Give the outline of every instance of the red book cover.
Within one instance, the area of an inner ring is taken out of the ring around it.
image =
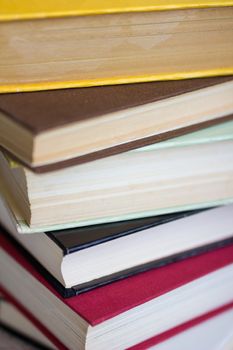
[[[18,262],[22,266],[69,307],[87,321],[90,325],[94,326],[102,322],[122,313],[179,287],[229,264],[233,263],[233,244],[204,254],[171,264],[160,268],[154,269],[102,287],[68,299],[63,299],[49,284],[30,262],[21,254],[19,249],[5,235],[1,234],[0,239],[2,248]],[[189,326],[178,326],[176,331],[166,332],[167,336],[162,335],[161,341],[166,337],[172,336],[177,332],[182,331],[182,327],[192,327],[192,322],[188,322]],[[157,335],[153,341],[158,342],[158,336]],[[193,323],[202,321],[201,317],[200,320]],[[137,349],[143,349],[142,346]]]
[[[117,282],[101,287],[71,298],[63,299],[51,286],[29,261],[24,257],[13,243],[5,235],[1,234],[1,245],[5,251],[9,254],[20,264],[69,307],[87,321],[90,325],[94,326],[124,312],[166,293],[229,264],[233,262],[233,244],[204,254],[181,261],[159,268],[150,270]]]
[[[169,330],[149,339],[134,346],[129,348],[128,350],[145,350],[162,342],[167,340],[172,337],[186,330],[210,319],[232,308],[233,308],[233,302],[225,305],[212,311],[202,315]],[[13,304],[45,335],[59,350],[68,350],[66,346],[65,346],[45,327],[15,299],[5,290],[0,287],[1,293]]]

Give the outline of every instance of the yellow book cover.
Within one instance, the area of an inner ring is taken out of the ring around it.
[[[52,0],[42,1],[30,0],[0,0],[0,93],[94,86],[99,85],[120,84],[161,80],[168,80],[233,74],[233,1],[225,0],[218,1],[208,0],[133,0],[119,1],[95,0],[78,1]]]
[[[44,0],[40,1],[36,0],[0,0],[0,20],[7,20],[52,17],[97,14],[101,14],[123,12],[131,12],[148,11],[165,10],[191,8],[217,7],[224,6],[233,6],[233,1],[229,0],[87,0],[83,1],[71,0]]]

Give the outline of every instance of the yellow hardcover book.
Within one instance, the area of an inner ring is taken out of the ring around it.
[[[126,0],[111,1],[101,0],[71,1],[57,0],[38,1],[20,0],[0,0],[0,93],[64,88],[127,83],[162,80],[170,80],[233,74],[233,1],[225,0],[218,1],[208,0],[191,1],[187,0]]]

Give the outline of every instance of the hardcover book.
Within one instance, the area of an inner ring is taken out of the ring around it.
[[[154,337],[219,308],[232,304],[233,274],[233,245],[229,246],[156,269],[122,280],[69,299],[63,299],[57,293],[46,281],[36,268],[20,252],[5,236],[1,235],[1,252],[0,259],[1,283],[4,289],[12,298],[16,300],[60,341],[66,347],[70,349],[85,349],[91,347],[97,349],[109,348],[114,349],[129,348],[150,338]],[[145,322],[148,326],[144,328]]]
[[[232,324],[233,322],[233,302],[194,319],[168,331],[147,340],[132,347],[131,350],[147,350],[149,346],[151,350],[184,350],[188,348],[190,350],[198,350],[214,349],[223,350],[230,349],[233,342]],[[15,343],[18,343],[18,339],[25,341],[25,344],[30,344],[35,345],[44,350],[52,349],[67,350],[54,336],[50,335],[49,331],[43,328],[40,323],[36,320],[20,305],[10,297],[11,302],[6,298],[2,298],[0,301],[1,312],[0,317],[0,326],[15,337]],[[13,344],[13,338],[10,343]]]
[[[233,109],[232,97],[233,93],[233,87],[232,76],[204,79],[192,79],[186,80],[97,87],[42,92],[10,94],[0,95],[0,145],[35,172],[44,172],[82,163],[126,151],[135,148],[147,145],[218,123],[227,119],[232,119]]]
[[[0,204],[0,223],[30,254],[24,251],[24,255],[29,259],[36,258],[39,263],[35,262],[41,272],[63,297],[68,297],[85,292],[99,286],[104,285],[153,268],[173,263],[191,256],[197,255],[229,244],[233,242],[233,205],[202,211],[181,213],[115,223],[37,234],[19,234],[16,229],[5,203],[1,199]],[[6,234],[2,228],[2,234]]]

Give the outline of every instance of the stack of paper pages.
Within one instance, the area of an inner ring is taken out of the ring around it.
[[[48,349],[77,350],[122,350],[126,349],[185,350],[225,350],[233,347],[233,57],[233,1],[198,1],[132,0],[111,2],[88,0],[83,3],[49,0],[34,4],[27,0],[11,2],[0,0],[0,293],[0,325],[17,342],[18,337],[31,344]]]

